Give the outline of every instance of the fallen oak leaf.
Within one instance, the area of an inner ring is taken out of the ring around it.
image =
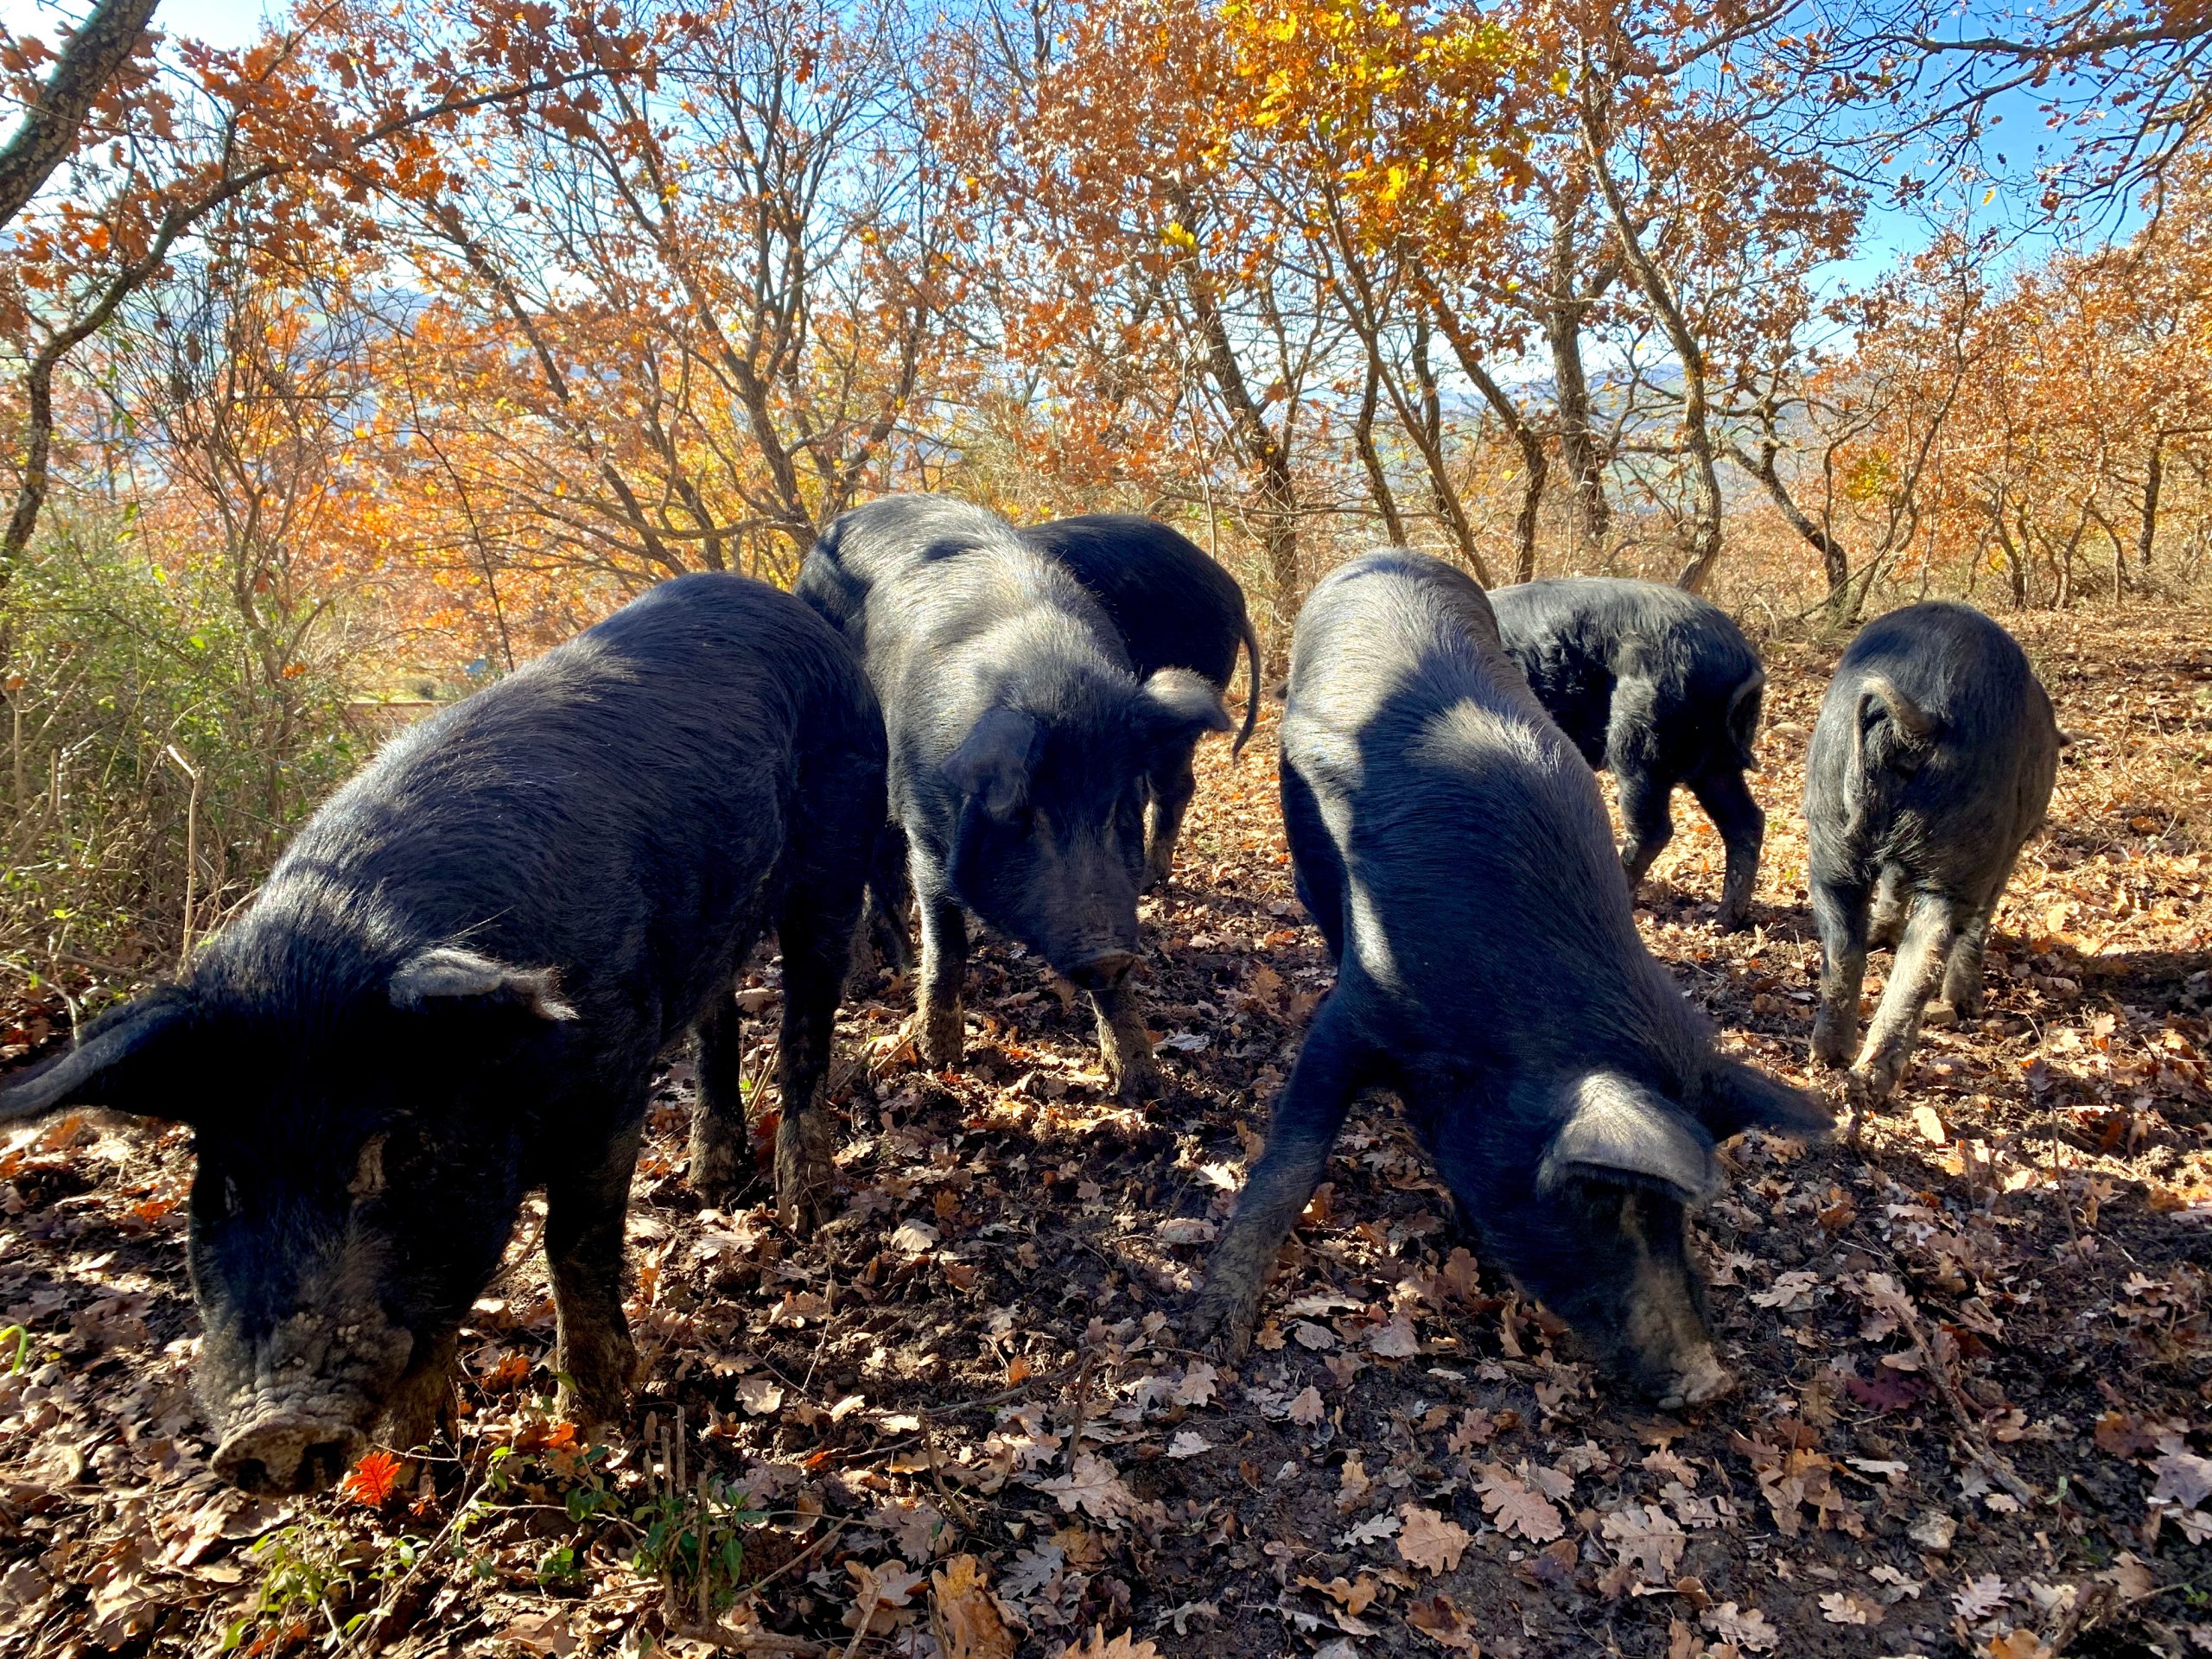
[[[1138,1640],[1132,1632],[1125,1631],[1109,1639],[1103,1635],[1103,1626],[1094,1626],[1090,1637],[1082,1647],[1066,1649],[1066,1659],[1160,1659],[1157,1644],[1148,1639]]]
[[[1634,1562],[1645,1583],[1654,1585],[1669,1583],[1680,1564],[1688,1539],[1681,1527],[1658,1505],[1630,1505],[1605,1516],[1601,1527],[1605,1538],[1613,1543],[1624,1561]]]
[[[1700,1617],[1707,1630],[1739,1649],[1759,1652],[1771,1651],[1779,1642],[1780,1630],[1757,1608],[1739,1611],[1738,1604],[1732,1600],[1706,1608]]]
[[[1064,1512],[1073,1513],[1078,1509],[1099,1519],[1111,1519],[1128,1512],[1135,1499],[1110,1462],[1086,1452],[1077,1458],[1070,1473],[1036,1483],[1039,1490],[1053,1494]]]
[[[858,1631],[871,1629],[879,1614],[906,1606],[914,1591],[925,1582],[925,1574],[907,1568],[903,1561],[894,1557],[875,1567],[851,1559],[844,1564],[855,1582],[855,1604],[842,1618],[843,1624]]]
[[[1840,1590],[1821,1595],[1819,1604],[1825,1621],[1834,1624],[1857,1626],[1870,1626],[1882,1623],[1883,1611],[1878,1604]]]
[[[1480,1465],[1477,1485],[1485,1511],[1502,1532],[1540,1543],[1561,1536],[1566,1523],[1554,1503],[1498,1464]]]
[[[1434,1573],[1455,1570],[1472,1536],[1466,1529],[1434,1510],[1409,1503],[1401,1506],[1399,1515],[1404,1525],[1395,1541],[1400,1556],[1410,1566]]]
[[[981,1564],[974,1554],[956,1555],[931,1577],[933,1613],[943,1638],[944,1659],[1013,1659],[1015,1643],[986,1587]]]
[[[1481,1659],[1481,1649],[1466,1619],[1447,1597],[1440,1593],[1409,1606],[1406,1616],[1408,1626],[1443,1648],[1469,1656],[1469,1659]]]

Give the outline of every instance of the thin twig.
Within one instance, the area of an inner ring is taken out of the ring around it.
[[[1947,1363],[1936,1351],[1923,1324],[1910,1294],[1902,1287],[1903,1263],[1898,1262],[1899,1290],[1891,1306],[1899,1318],[1957,1426],[1971,1457],[2017,1500],[2024,1504],[2035,1503],[2037,1493],[1983,1438],[1977,1416],[1967,1407]]]

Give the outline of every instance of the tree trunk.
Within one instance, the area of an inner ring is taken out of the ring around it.
[[[1390,545],[1405,546],[1407,539],[1402,518],[1374,438],[1374,425],[1380,389],[1381,368],[1373,353],[1369,353],[1364,387],[1354,428],[1356,446],[1369,477],[1371,495],[1383,520]]]
[[[2013,539],[2005,521],[2005,504],[2000,496],[1993,512],[1993,522],[2005,556],[2013,608],[2024,611],[2027,604],[2026,572],[2021,550]]]
[[[2163,474],[2163,443],[2164,433],[2155,434],[2148,460],[2142,511],[2137,542],[2138,562],[2140,569],[2146,572],[2152,568]]]
[[[44,88],[0,156],[0,227],[8,224],[29,202],[75,147],[82,124],[99,95],[127,62],[145,33],[158,0],[101,0],[65,44]]]
[[[1563,207],[1554,228],[1550,276],[1552,291],[1544,310],[1543,327],[1552,357],[1561,460],[1569,490],[1573,530],[1584,559],[1593,561],[1605,557],[1610,539],[1610,507],[1605,494],[1600,446],[1590,422],[1590,396],[1580,350],[1580,335],[1588,305],[1577,297],[1574,248],[1574,211]]]
[[[1658,317],[1680,362],[1683,377],[1682,423],[1685,442],[1691,460],[1694,514],[1689,559],[1675,579],[1678,586],[1694,594],[1701,591],[1721,553],[1722,503],[1709,428],[1704,358],[1672,290],[1643,246],[1605,159],[1605,140],[1595,101],[1593,73],[1586,55],[1583,68],[1583,124],[1586,149],[1614,227],[1630,273]]]
[[[1770,423],[1767,439],[1762,444],[1756,461],[1733,444],[1727,449],[1731,459],[1760,481],[1789,526],[1821,555],[1827,590],[1827,605],[1832,620],[1841,620],[1850,601],[1850,571],[1847,550],[1827,530],[1815,522],[1797,504],[1779,475],[1777,462],[1778,450]]]
[[[1299,505],[1288,452],[1268,423],[1248,384],[1209,276],[1190,257],[1181,262],[1184,283],[1198,319],[1210,373],[1230,415],[1232,428],[1255,476],[1261,504],[1257,515],[1271,588],[1268,600],[1276,627],[1274,637],[1287,642],[1298,599],[1299,573],[1296,523]]]
[[[1522,503],[1516,520],[1515,580],[1522,583],[1534,579],[1536,565],[1536,545],[1542,499],[1548,479],[1549,458],[1542,433],[1527,418],[1487,370],[1464,322],[1432,289],[1426,295],[1428,309],[1450,345],[1461,368],[1499,418],[1519,450],[1523,464]],[[1597,498],[1603,507],[1601,486]]]

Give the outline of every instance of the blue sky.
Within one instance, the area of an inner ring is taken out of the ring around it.
[[[156,26],[169,32],[193,36],[219,47],[232,48],[245,44],[258,35],[260,21],[267,10],[251,0],[162,0],[156,15]],[[0,0],[0,22],[16,35],[36,34],[52,39],[57,20],[80,16],[87,8],[79,3],[60,6],[35,0]]]

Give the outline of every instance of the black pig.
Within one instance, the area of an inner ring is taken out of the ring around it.
[[[1241,650],[1249,659],[1249,687],[1245,720],[1231,747],[1234,758],[1255,730],[1260,700],[1260,652],[1241,587],[1224,568],[1180,533],[1157,520],[1135,514],[1096,514],[1064,518],[1022,530],[1024,538],[1060,561],[1103,607],[1120,634],[1140,677],[1166,668],[1184,668],[1205,677],[1225,696]],[[1171,874],[1174,845],[1196,785],[1192,765],[1194,742],[1154,776],[1147,839],[1147,885],[1166,883]]]
[[[656,1056],[696,1022],[708,1036],[694,1158],[726,1181],[744,1149],[730,987],[753,941],[776,929],[785,963],[778,1188],[787,1211],[810,1211],[832,1175],[822,1092],[839,984],[884,802],[885,742],[874,696],[838,638],[795,599],[746,578],[700,575],[664,583],[600,625],[391,742],[301,830],[249,909],[208,944],[181,977],[88,1027],[78,1048],[0,1096],[0,1121],[81,1103],[190,1122],[196,1134],[189,1257],[206,1334],[197,1383],[218,1437],[217,1472],[253,1491],[310,1491],[341,1473],[375,1431],[404,1447],[425,1435],[444,1392],[459,1324],[498,1266],[525,1191],[543,1187],[561,1370],[588,1421],[618,1417],[635,1357],[619,1292],[627,1196]]]
[[[808,556],[795,590],[842,630],[863,662],[882,703],[890,741],[890,807],[905,838],[923,932],[918,1043],[930,1066],[957,1065],[964,1050],[960,996],[968,948],[963,908],[1028,947],[1090,995],[1109,1073],[1124,1097],[1157,1093],[1160,1077],[1128,978],[1139,948],[1135,900],[1144,868],[1142,810],[1148,790],[1205,731],[1229,729],[1217,689],[1199,674],[1168,667],[1140,680],[1106,614],[1065,569],[991,513],[943,497],[892,496],[842,515]]]
[[[1628,838],[1621,857],[1632,891],[1673,836],[1669,798],[1677,784],[1688,785],[1722,836],[1726,860],[1719,923],[1732,931],[1747,924],[1765,822],[1746,785],[1766,678],[1756,652],[1731,618],[1713,604],[1668,584],[1622,579],[1580,578],[1540,581],[1496,590],[1490,595],[1505,646],[1523,670],[1535,695],[1592,767],[1612,772]]]
[[[1955,602],[1923,602],[1892,612],[1862,628],[1840,660],[1815,724],[1808,761],[1806,800],[1813,908],[1822,945],[1823,975],[1812,1047],[1827,1065],[1842,1066],[1853,1051],[1869,937],[1897,944],[1892,973],[1851,1071],[1849,1089],[1857,1104],[1875,1105],[1891,1095],[1908,1063],[1927,1003],[1938,988],[1955,1014],[1972,1014],[1980,1004],[1982,957],[1992,916],[2022,845],[2044,823],[2063,742],[2049,697],[2011,634],[1978,610]]]
[[[1265,1274],[1313,1188],[1352,1099],[1370,1085],[1395,1091],[1473,1230],[1521,1283],[1566,1318],[1605,1362],[1669,1408],[1708,1400],[1731,1386],[1701,1320],[1701,1293],[1686,1253],[1685,1211],[1719,1186],[1714,1142],[1751,1125],[1819,1132],[1827,1116],[1802,1096],[1715,1052],[1710,1030],[1641,944],[1593,776],[1534,698],[1502,645],[1488,601],[1470,578],[1434,559],[1394,550],[1345,565],[1318,585],[1298,619],[1283,729],[1281,789],[1297,887],[1336,960],[1339,977],[1313,1022],[1196,1304],[1194,1335],[1238,1352],[1251,1329]]]

